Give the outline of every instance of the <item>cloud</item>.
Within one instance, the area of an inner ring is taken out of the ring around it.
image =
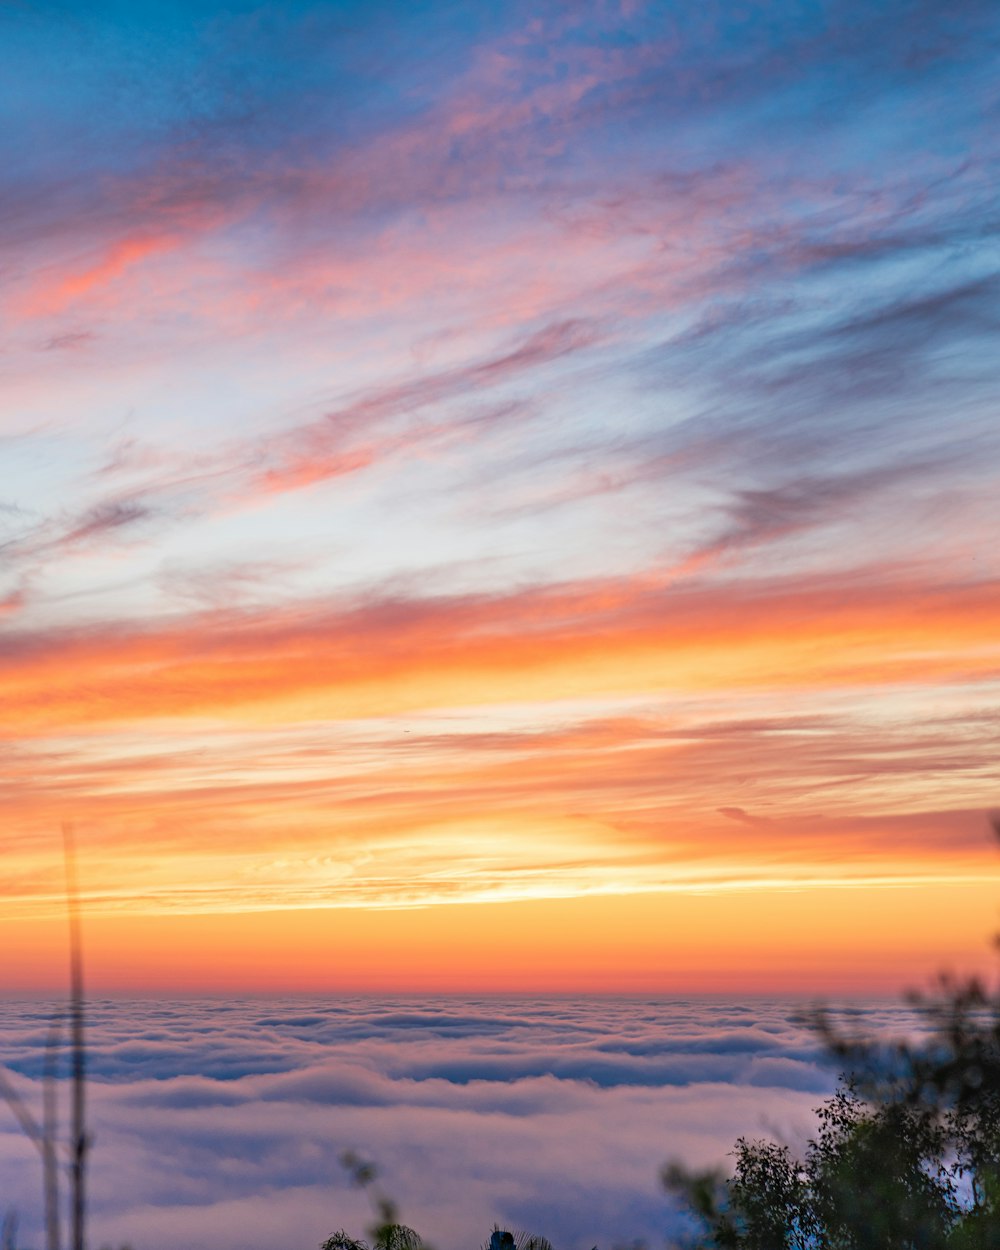
[[[27,592],[22,586],[4,593],[0,598],[0,616],[12,616],[20,611],[25,604]]]
[[[847,403],[876,399],[883,402],[898,392],[936,381],[939,361],[933,350],[961,340],[966,351],[974,352],[978,341],[994,333],[998,322],[996,311],[998,277],[992,273],[935,290],[901,296],[873,308],[856,310],[853,315],[812,335],[777,344],[778,354],[757,371],[757,388],[772,397],[781,391],[817,395]],[[808,352],[803,367],[797,367],[796,357],[803,359],[803,348]]]
[[[752,584],[666,586],[643,578],[572,584],[498,595],[392,597],[199,612],[159,624],[49,632],[8,629],[4,683],[20,726],[3,744],[2,797],[10,819],[5,905],[12,914],[44,916],[61,906],[55,862],[45,854],[53,812],[70,812],[89,832],[88,906],[106,915],[240,913],[250,909],[409,906],[728,890],[813,890],[989,880],[991,870],[980,807],[991,803],[996,717],[989,703],[997,634],[993,585],[926,585],[882,571],[841,581]],[[943,701],[939,715],[912,719],[930,680]],[[978,712],[962,685],[969,673],[983,680]],[[876,715],[869,695],[876,682],[885,695]],[[790,715],[789,690],[809,712]],[[734,681],[745,681],[753,696],[734,697]]]
[[[63,558],[93,553],[103,555],[122,538],[134,538],[136,530],[143,531],[148,522],[163,518],[163,513],[157,505],[139,496],[116,495],[102,499],[74,515],[63,512],[59,515],[30,521],[18,535],[7,542],[2,550],[7,567],[18,572],[22,583],[22,600],[25,593],[24,588]]]
[[[464,412],[455,419],[438,415],[441,406],[460,398],[465,404],[531,370],[593,347],[602,338],[598,328],[577,319],[545,326],[498,354],[458,367],[433,371],[401,384],[380,388],[303,426],[281,432],[275,439],[262,441],[244,453],[253,464],[272,462],[256,475],[256,484],[271,492],[293,489],[370,467],[392,455],[460,435],[464,426],[482,421],[481,411]],[[430,421],[423,424],[418,418],[427,407],[436,410]],[[510,417],[510,409],[501,408],[500,417]]]
[[[23,295],[15,310],[22,316],[29,318],[50,317],[76,305],[81,300],[95,293],[101,293],[118,279],[149,258],[161,256],[177,246],[177,241],[169,237],[152,237],[134,236],[121,239],[113,243],[99,260],[73,272],[58,274],[49,279],[41,278],[28,293]],[[66,346],[66,336],[57,336],[52,341]]]
[[[98,504],[83,516],[60,537],[60,545],[64,547],[86,542],[124,528],[130,528],[140,522],[147,520],[153,513],[137,500],[115,500]]]
[[[888,684],[992,672],[995,660],[997,590],[991,582],[935,586],[884,570],[851,577],[710,586],[672,586],[654,577],[598,580],[496,595],[401,598],[388,595],[363,601],[302,604],[271,612],[227,611],[148,626],[10,634],[2,667],[11,680],[10,703],[24,728],[219,712],[242,720],[269,705],[307,716],[327,698],[325,715],[349,716],[535,697],[637,692],[653,681],[687,691],[743,684],[809,688],[872,681]],[[92,519],[81,528],[133,522],[129,510]],[[965,640],[961,659],[952,650],[958,639]]]
[[[90,1010],[91,1122],[96,1135],[91,1194],[94,1236],[158,1247],[175,1243],[188,1227],[207,1250],[270,1245],[277,1212],[296,1241],[317,1241],[338,1225],[362,1232],[370,1217],[335,1161],[341,1149],[354,1148],[377,1161],[384,1186],[401,1205],[402,1216],[445,1250],[483,1238],[495,1219],[543,1233],[565,1249],[628,1236],[651,1238],[676,1225],[657,1181],[658,1166],[670,1155],[693,1166],[721,1161],[739,1133],[773,1129],[797,1140],[812,1122],[811,1109],[833,1086],[810,1031],[793,1022],[791,1004],[621,1000],[278,1000],[95,1002]],[[20,1010],[10,1005],[3,1016],[0,1050],[16,1070],[33,1072],[32,1080],[14,1076],[28,1098],[38,1098],[37,1059],[49,1007]],[[0,1145],[10,1170],[30,1181],[29,1157],[15,1159],[17,1131],[4,1125]],[[898,1026],[899,1013],[872,1005],[862,1009],[861,1026]],[[21,1214],[29,1240],[41,1218],[25,1185]],[[599,1118],[603,1132],[587,1131]]]
[[[50,575],[67,556],[108,551],[118,536],[130,536],[143,522],[158,521],[160,530],[184,531],[210,517],[223,520],[234,511],[265,506],[276,496],[368,470],[382,472],[414,456],[429,457],[488,435],[491,430],[513,431],[535,417],[533,406],[513,389],[537,382],[545,368],[598,347],[606,336],[600,327],[582,319],[568,319],[513,336],[475,360],[448,367],[425,368],[400,381],[379,384],[339,400],[321,415],[198,452],[166,453],[128,438],[116,445],[89,482],[98,498],[74,515],[65,508],[38,519],[4,547],[5,561],[25,576]],[[293,566],[309,564],[309,552],[299,551],[297,558],[259,563],[248,577],[232,566],[224,579],[247,590],[266,565],[276,581]],[[174,598],[198,598],[199,576],[175,567],[164,569],[159,583]],[[122,485],[107,495],[109,477]],[[219,599],[217,584],[207,597]]]
[[[43,344],[43,350],[52,351],[77,350],[85,347],[95,340],[96,335],[90,331],[70,331],[52,337]]]
[[[267,33],[233,14],[164,39],[155,90],[136,79],[127,35],[107,49],[121,96],[99,115],[119,143],[77,144],[72,170],[23,165],[4,236],[17,256],[16,297],[40,313],[30,344],[87,345],[116,378],[149,366],[149,353],[187,362],[182,376],[246,343],[253,358],[284,360],[291,375],[337,342],[329,373],[348,379],[319,401],[314,377],[269,409],[264,432],[234,437],[236,420],[263,424],[257,412],[225,417],[209,450],[194,455],[181,441],[135,489],[144,506],[180,520],[178,541],[202,547],[242,508],[280,509],[299,488],[365,482],[371,511],[426,491],[422,520],[438,507],[480,530],[491,553],[515,546],[499,524],[562,508],[578,524],[603,497],[627,496],[629,508],[605,501],[607,530],[679,482],[697,499],[678,526],[654,514],[642,530],[676,534],[678,568],[771,556],[843,522],[857,499],[905,496],[906,472],[889,480],[890,431],[923,430],[912,481],[965,478],[967,466],[941,465],[929,395],[944,404],[956,381],[929,359],[949,343],[970,343],[988,327],[989,292],[958,263],[988,227],[988,145],[959,156],[949,136],[969,133],[975,108],[948,87],[961,65],[970,94],[983,66],[983,8],[950,17],[898,5],[915,42],[906,56],[883,36],[897,18],[850,9],[850,18],[777,11],[760,25],[724,14],[600,13],[571,22],[555,9],[457,25],[424,13],[420,58],[405,41],[388,47],[365,18],[352,26],[289,12]],[[914,136],[865,124],[866,111],[897,91],[909,110],[917,81],[962,113]],[[775,115],[814,119],[820,112],[869,142],[816,147],[776,126]],[[76,63],[47,123],[72,149],[78,93],[96,89]],[[391,98],[346,91],[335,68],[349,62],[363,82],[398,81]],[[388,356],[395,379],[387,385],[353,385],[354,363]],[[852,474],[831,462],[878,428],[887,437]],[[902,295],[939,281],[942,261],[955,281],[952,303],[941,292],[921,293],[905,315]],[[656,411],[624,381],[640,368],[655,375]],[[916,255],[926,270],[886,284],[888,265]],[[590,406],[629,418],[573,429]],[[208,415],[217,405],[215,380],[191,398]],[[863,268],[846,283],[830,279],[839,263]],[[708,473],[716,499],[704,511],[699,490]],[[413,474],[444,456],[454,472]],[[553,366],[572,357],[585,369],[573,378]],[[96,39],[105,19],[96,13],[82,25]],[[664,159],[664,133],[684,134]],[[165,90],[173,72],[189,91]],[[697,416],[676,421],[672,403]],[[421,351],[437,365],[411,367]]]
[[[740,807],[730,806],[720,807],[718,811],[729,818],[748,825],[756,827],[770,823],[768,818],[752,815]]]
[[[715,537],[693,552],[689,558],[692,568],[710,566],[717,560],[727,561],[751,548],[786,540],[811,530],[857,518],[863,511],[890,507],[887,498],[901,498],[923,485],[930,486],[941,472],[942,457],[889,464],[828,477],[802,478],[772,486],[737,488],[724,510],[728,520]]]

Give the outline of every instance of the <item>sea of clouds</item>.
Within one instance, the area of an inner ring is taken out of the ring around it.
[[[722,1164],[738,1135],[768,1135],[799,1145],[814,1125],[813,1110],[836,1083],[819,1041],[794,1002],[749,1000],[296,998],[279,1000],[100,1001],[89,1007],[92,1245],[130,1243],[137,1250],[312,1250],[336,1227],[361,1235],[373,1220],[368,1195],[353,1186],[339,1159],[349,1149],[377,1163],[380,1188],[398,1203],[402,1218],[440,1250],[477,1250],[495,1223],[547,1235],[559,1250],[604,1250],[638,1241],[660,1247],[679,1230],[681,1218],[660,1185],[659,1172],[668,1159],[693,1167]],[[12,1001],[0,1006],[0,1058],[29,1106],[40,1108],[42,1065],[54,1004]],[[0,1103],[0,1208],[17,1206],[24,1247],[42,1245],[38,1155]],[[865,1029],[903,1029],[905,1012],[881,1003],[852,1008],[853,1023]]]

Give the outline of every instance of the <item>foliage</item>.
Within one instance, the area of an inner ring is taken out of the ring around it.
[[[321,1243],[320,1250],[369,1250],[368,1243],[360,1239],[353,1238],[342,1229],[334,1232]]]
[[[663,1174],[668,1187],[683,1195],[700,1230],[696,1245],[721,1250],[985,1250],[1000,1247],[1000,992],[991,995],[976,981],[959,984],[943,980],[934,995],[911,999],[922,1025],[920,1040],[887,1045],[875,1039],[841,1033],[828,1015],[818,1014],[811,1019],[831,1055],[845,1067],[835,1094],[818,1110],[819,1128],[800,1159],[775,1141],[739,1139],[734,1147],[735,1167],[730,1179],[709,1173],[693,1175],[673,1166]]]
[[[519,1231],[514,1233],[495,1224],[488,1241],[483,1244],[482,1250],[553,1250],[551,1243],[544,1237]]]
[[[420,1250],[424,1245],[420,1236],[412,1229],[399,1223],[384,1223],[373,1231],[373,1244],[352,1237],[343,1230],[339,1230],[330,1235],[320,1246],[320,1250]],[[554,1250],[546,1238],[521,1232],[514,1233],[495,1224],[489,1240],[483,1244],[482,1250]],[[374,1180],[374,1171],[370,1164],[362,1164],[364,1179],[357,1183],[367,1186]],[[361,1164],[353,1155],[349,1157],[353,1165]]]
[[[420,1236],[410,1227],[397,1223],[387,1223],[380,1226],[375,1233],[372,1245],[361,1239],[355,1239],[342,1230],[335,1231],[321,1245],[320,1250],[419,1250],[423,1244]]]
[[[371,1247],[366,1241],[353,1238],[340,1229],[321,1243],[321,1250],[419,1250],[424,1244],[419,1234],[411,1228],[398,1222],[395,1203],[377,1187],[377,1170],[374,1164],[349,1150],[341,1155],[341,1163],[357,1187],[366,1191],[376,1219],[369,1230],[372,1240]]]

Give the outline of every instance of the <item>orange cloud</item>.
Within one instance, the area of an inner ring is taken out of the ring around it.
[[[215,612],[154,626],[11,636],[1,665],[8,723],[23,733],[162,717],[220,716],[252,724],[276,718],[319,719],[380,715],[409,710],[649,692],[793,689],[942,682],[993,675],[1000,659],[1000,588],[993,582],[938,587],[887,578],[665,587],[652,579],[610,580],[490,596],[417,600],[381,599],[360,606],[307,604],[258,614]]]
[[[907,913],[899,899],[992,898],[997,874],[980,813],[945,808],[989,799],[994,747],[988,723],[939,717],[915,732],[905,713],[895,727],[866,720],[867,689],[880,682],[882,716],[896,685],[906,691],[996,669],[996,586],[928,587],[887,574],[855,583],[668,588],[650,578],[579,584],[502,596],[299,607],[269,614],[212,613],[157,628],[13,638],[3,668],[8,729],[31,729],[5,750],[0,794],[7,816],[4,909],[15,946],[63,906],[52,830],[65,815],[79,822],[88,910],[100,934],[130,933],[149,959],[150,984],[242,984],[259,949],[251,942],[241,958],[219,951],[247,927],[237,916],[283,910],[289,922],[261,921],[291,961],[284,971],[263,959],[275,986],[325,986],[325,965],[305,936],[348,924],[342,908],[382,917],[377,959],[358,954],[343,985],[426,984],[400,951],[414,923],[440,936],[427,947],[437,988],[463,988],[480,971],[491,988],[683,988],[697,974],[705,986],[802,987],[811,975],[834,987],[845,939],[834,926]],[[546,924],[577,923],[583,950],[589,924],[624,925],[602,936],[602,962],[589,966],[548,942],[536,967],[487,944],[474,959],[446,949],[453,928],[438,913],[475,906],[523,908]],[[920,962],[912,915],[906,934],[868,932],[893,981]],[[659,700],[661,712],[579,718],[575,700],[614,693]],[[554,696],[573,700],[534,731],[529,711],[517,713],[518,730],[499,730],[504,704]],[[116,955],[109,936],[96,963],[109,985],[132,985],[141,961]],[[758,928],[740,963],[725,965],[724,937],[745,922]],[[825,915],[804,944],[792,925],[815,894]],[[844,714],[844,671],[866,673],[853,722]],[[698,941],[669,925],[656,935],[657,918],[691,916]],[[221,946],[199,971],[203,938],[214,931]],[[683,962],[683,974],[662,964],[667,949]],[[966,925],[955,956],[972,950]],[[737,706],[743,719],[728,720],[717,710]],[[750,705],[771,712],[747,719]]]

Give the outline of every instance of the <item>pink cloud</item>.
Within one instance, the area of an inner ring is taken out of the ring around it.
[[[62,313],[84,298],[103,294],[121,278],[150,259],[164,256],[180,247],[180,239],[169,235],[134,235],[111,242],[100,259],[81,268],[55,269],[41,272],[14,304],[16,314],[27,318],[50,317]]]

